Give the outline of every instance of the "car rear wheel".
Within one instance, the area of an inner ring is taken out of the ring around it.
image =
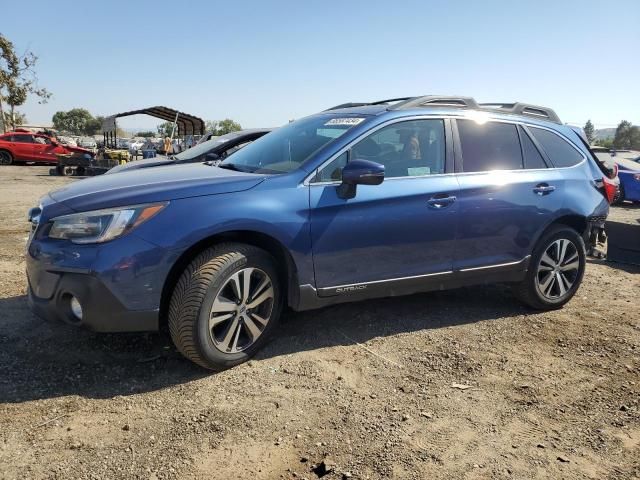
[[[11,165],[13,162],[13,157],[11,153],[7,151],[2,150],[1,152],[0,150],[0,165]]]
[[[576,292],[581,283],[584,273],[586,260],[584,240],[575,230],[565,226],[555,226],[543,235],[533,252],[525,279],[514,288],[516,295],[525,303],[534,308],[542,310],[548,310],[560,308],[570,300]]]
[[[241,244],[222,244],[206,250],[197,256],[185,270],[176,284],[169,307],[169,327],[172,338],[178,350],[186,357],[201,366],[216,371],[221,371],[246,361],[254,355],[264,344],[278,322],[281,309],[281,292],[274,260],[267,252],[252,246]]]

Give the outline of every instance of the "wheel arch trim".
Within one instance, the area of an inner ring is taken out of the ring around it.
[[[299,301],[299,295],[298,268],[291,254],[281,241],[271,235],[252,230],[231,230],[213,234],[201,239],[186,249],[174,260],[164,281],[161,293],[160,304],[160,325],[166,325],[168,309],[174,287],[181,274],[189,263],[202,251],[215,245],[228,242],[248,244],[262,249],[273,256],[276,261],[276,266],[280,275],[279,279],[287,297],[287,304],[294,307]]]

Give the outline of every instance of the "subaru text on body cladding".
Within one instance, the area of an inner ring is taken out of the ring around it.
[[[518,103],[479,105],[471,98],[426,96],[337,107],[294,122],[263,136],[216,166],[200,164],[145,169],[79,181],[46,195],[29,213],[33,227],[28,245],[27,266],[30,304],[36,313],[100,331],[148,331],[167,323],[175,345],[188,358],[207,369],[220,370],[246,361],[264,344],[286,306],[299,311],[348,301],[494,282],[510,283],[516,295],[535,309],[561,308],[575,294],[585,270],[585,245],[593,228],[600,227],[609,212],[600,170],[580,136],[562,124],[551,109]]]

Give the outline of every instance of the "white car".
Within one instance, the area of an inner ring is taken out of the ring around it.
[[[80,137],[77,141],[77,146],[82,147],[82,148],[93,149],[97,148],[97,144],[94,138],[90,137]]]
[[[76,147],[78,146],[76,142],[72,137],[64,136],[58,136],[56,137],[58,141],[60,144],[68,146]]]

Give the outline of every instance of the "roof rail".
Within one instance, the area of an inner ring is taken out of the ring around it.
[[[479,104],[480,108],[484,110],[490,110],[513,114],[529,116],[551,121],[555,123],[562,124],[560,119],[553,109],[546,107],[517,102],[513,103],[493,103],[483,103]]]
[[[390,110],[405,109],[409,108],[439,106],[478,109],[479,107],[476,101],[472,97],[450,96],[426,95],[428,96],[423,96],[410,98],[405,101],[392,106],[389,108]]]
[[[398,102],[388,107],[388,110],[395,110],[425,107],[452,107],[491,111],[510,114],[528,116],[549,121],[560,124],[562,123],[557,114],[550,108],[518,102],[507,103],[495,102],[479,104],[471,97],[433,95],[410,97],[403,97],[383,100],[367,103],[346,103],[327,109],[327,111],[343,108],[373,105],[382,105],[393,102]]]
[[[405,101],[415,97],[398,97],[400,98],[395,98],[380,100],[372,102],[352,102],[344,103],[327,109],[324,111],[329,111],[338,109],[363,106],[379,105],[383,105],[392,102],[396,102]]]

